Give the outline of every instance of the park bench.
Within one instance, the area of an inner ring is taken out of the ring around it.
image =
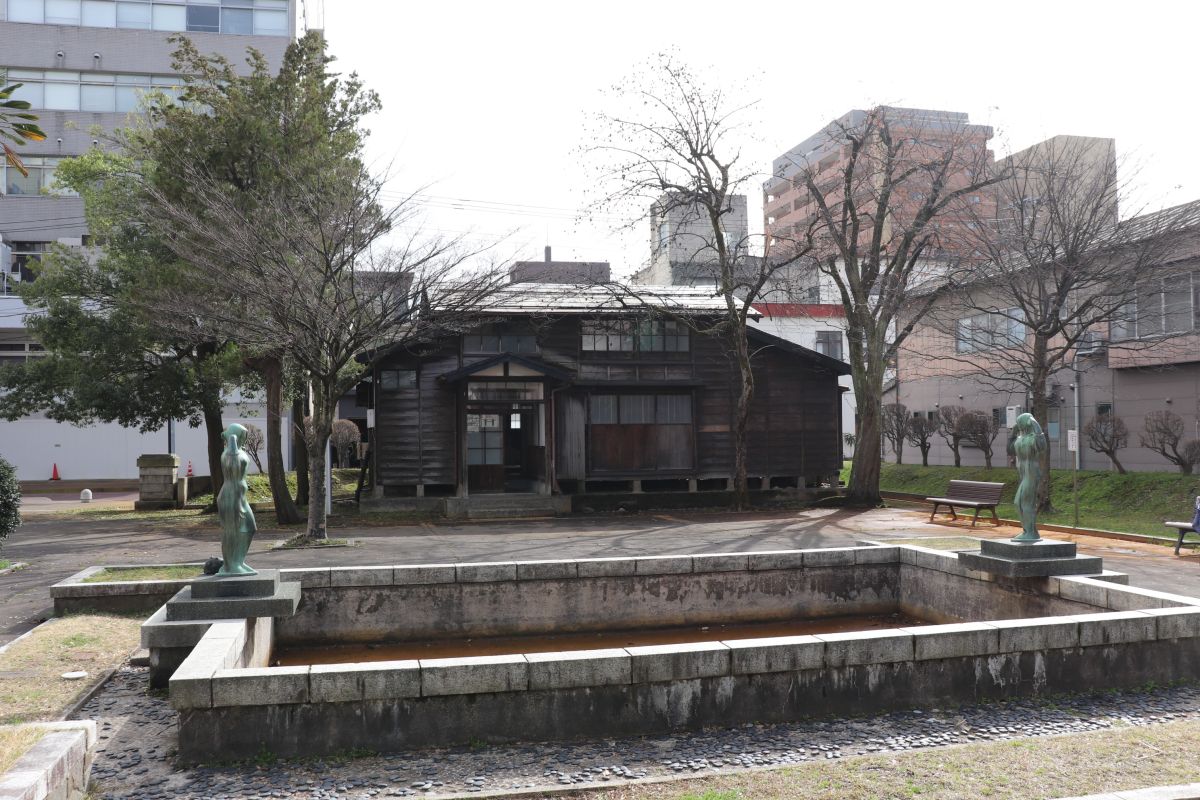
[[[1193,527],[1192,523],[1179,521],[1165,521],[1165,526],[1176,530],[1178,534],[1177,541],[1174,548],[1174,554],[1179,555],[1185,537],[1187,533],[1197,532]]]
[[[950,480],[946,497],[928,497],[925,501],[934,503],[930,518],[931,523],[941,506],[946,506],[952,515],[952,519],[957,520],[956,507],[974,509],[973,528],[978,521],[980,511],[984,509],[990,510],[995,524],[1000,525],[995,506],[999,503],[1004,484],[1000,482],[991,482],[956,480]]]

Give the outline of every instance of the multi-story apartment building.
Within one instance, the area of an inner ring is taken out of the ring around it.
[[[146,90],[176,91],[180,81],[171,69],[172,34],[188,35],[202,52],[221,54],[235,64],[244,64],[247,48],[257,49],[277,68],[298,27],[297,0],[0,0],[0,82],[23,85],[14,97],[29,101],[47,138],[21,150],[29,177],[0,162],[0,361],[38,358],[41,347],[26,333],[23,320],[28,311],[15,292],[18,284],[35,277],[37,260],[55,243],[80,246],[88,242],[82,201],[54,188],[54,171],[60,160],[106,144],[98,133],[126,126]],[[166,449],[166,435],[145,435],[113,425],[96,425],[80,429],[36,417],[0,424],[0,455],[16,464],[21,479],[47,479],[55,462],[66,478],[104,478],[136,476],[136,455]],[[181,425],[177,453],[204,471],[207,465],[202,432]]]
[[[852,109],[773,160],[772,175],[763,186],[764,230],[768,257],[786,257],[793,243],[802,241],[819,210],[816,196],[810,190],[805,179],[811,173],[823,198],[832,206],[841,202],[845,194],[844,179],[852,154],[843,131],[881,130],[884,126],[897,144],[898,175],[907,165],[949,156],[951,167],[948,186],[965,185],[993,163],[988,143],[994,131],[988,126],[970,123],[967,113],[907,108],[883,107],[868,110]],[[994,196],[982,191],[969,196],[964,203],[941,212],[934,226],[939,230],[939,246],[951,254],[969,237],[969,228],[994,214]],[[881,221],[885,243],[891,236],[892,226],[899,222],[901,231],[926,201],[928,173],[923,169],[891,185],[887,217]],[[869,136],[865,151],[857,154],[851,182],[864,218],[873,214],[882,172],[882,146],[878,136]],[[832,279],[814,270],[794,272],[789,280],[796,302],[819,304],[839,302]],[[874,233],[874,220],[863,224],[864,238]],[[939,254],[931,253],[930,266],[935,268]]]

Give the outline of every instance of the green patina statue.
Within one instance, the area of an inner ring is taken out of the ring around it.
[[[1030,413],[1023,413],[1017,418],[1013,432],[1014,436],[1008,451],[1015,457],[1019,480],[1015,501],[1024,531],[1012,540],[1019,542],[1037,542],[1041,538],[1036,525],[1038,501],[1038,490],[1041,474],[1041,455],[1049,448],[1046,437],[1038,421]]]
[[[245,558],[256,530],[255,517],[246,496],[248,489],[246,474],[250,460],[247,454],[240,449],[240,443],[245,439],[247,428],[234,422],[222,434],[227,446],[221,456],[223,483],[217,497],[217,508],[222,530],[222,551],[223,563],[217,576],[253,575],[257,572],[245,564]]]

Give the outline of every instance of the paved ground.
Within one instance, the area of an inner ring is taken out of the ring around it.
[[[896,508],[864,511],[808,510],[798,512],[708,513],[602,516],[458,524],[355,528],[338,528],[333,535],[355,538],[360,546],[319,551],[301,550],[264,552],[274,543],[292,532],[263,530],[256,538],[250,561],[257,567],[326,566],[620,556],[846,546],[861,540],[962,533],[1011,537],[1014,529],[980,526],[974,530],[927,523],[927,514]],[[24,632],[50,613],[48,586],[90,565],[198,561],[219,553],[219,535],[215,526],[198,528],[189,520],[108,521],[32,515],[4,546],[4,558],[29,563],[29,567],[0,577],[0,644]],[[1103,556],[1107,568],[1130,573],[1132,584],[1184,594],[1200,595],[1200,564],[1196,557],[1175,558],[1169,548],[1088,537],[1063,537],[1077,540],[1081,553]]]
[[[126,667],[80,712],[80,717],[99,720],[101,741],[92,773],[98,800],[137,800],[253,798],[299,798],[312,799],[464,795],[487,792],[581,788],[622,780],[710,774],[872,753],[895,752],[980,741],[1095,731],[1128,725],[1151,725],[1200,717],[1200,689],[1189,687],[1035,701],[1027,700],[928,712],[908,711],[848,719],[818,720],[776,725],[755,725],[655,736],[560,743],[534,743],[420,751],[345,759],[314,759],[274,762],[251,753],[246,764],[180,769],[172,761],[177,734],[177,716],[163,698],[146,694],[146,670]]]

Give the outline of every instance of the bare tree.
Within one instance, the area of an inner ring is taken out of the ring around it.
[[[922,414],[912,417],[909,422],[907,439],[908,443],[920,450],[922,458],[922,466],[929,467],[928,455],[932,445],[932,436],[939,431],[939,421]]]
[[[853,464],[848,495],[850,504],[872,506],[880,502],[879,487],[882,399],[885,376],[918,321],[936,303],[956,272],[972,266],[974,250],[962,246],[959,229],[942,221],[961,217],[969,203],[996,180],[983,129],[951,117],[932,119],[925,111],[879,107],[863,112],[855,112],[827,126],[825,145],[794,157],[792,168],[776,176],[803,190],[794,203],[808,209],[807,222],[798,224],[799,231],[772,230],[767,254],[798,249],[834,293],[846,312],[849,358],[858,410],[856,430],[859,446]]]
[[[902,464],[903,446],[910,430],[911,418],[907,407],[900,403],[893,403],[883,406],[882,424],[883,436],[893,449],[897,464]]]
[[[338,419],[333,424],[330,443],[338,457],[339,465],[344,468],[351,466],[351,458],[362,438],[359,428],[353,421],[345,419]]]
[[[260,473],[264,472],[259,453],[260,454],[265,442],[262,430],[253,424],[246,424],[246,431],[245,440],[242,444],[242,448],[248,453]]]
[[[1191,475],[1195,467],[1200,464],[1200,441],[1196,440],[1183,441],[1186,429],[1183,419],[1172,411],[1163,410],[1149,413],[1144,420],[1144,428],[1140,438],[1141,446],[1154,451],[1179,468],[1181,474]]]
[[[938,408],[937,430],[939,434],[954,453],[954,467],[961,467],[961,446],[966,432],[963,426],[963,419],[968,412],[965,407],[956,405],[946,405]]]
[[[971,410],[964,414],[960,420],[958,426],[962,433],[963,440],[983,453],[985,460],[985,468],[991,470],[995,439],[1000,428],[992,414],[977,410]]]
[[[391,346],[422,341],[477,317],[483,303],[503,283],[503,272],[489,268],[467,271],[466,260],[479,254],[454,241],[418,238],[419,234],[379,256],[372,247],[398,224],[410,223],[416,211],[412,199],[390,207],[381,202],[382,185],[354,158],[314,167],[313,163],[272,163],[276,176],[271,188],[247,201],[245,194],[211,174],[205,164],[190,163],[181,177],[191,189],[186,203],[148,186],[145,220],[172,232],[170,246],[193,267],[186,276],[210,301],[195,307],[193,297],[176,298],[168,286],[150,302],[230,334],[247,352],[279,353],[305,374],[312,398],[312,426],[306,441],[309,469],[308,536],[325,539],[325,453],[339,401]]]
[[[1046,428],[1053,399],[1049,386],[1057,372],[1074,367],[1077,359],[1096,351],[1092,344],[1113,330],[1109,348],[1145,347],[1151,340],[1121,332],[1140,328],[1158,341],[1164,332],[1162,304],[1163,274],[1159,266],[1172,260],[1172,251],[1183,242],[1179,234],[1195,226],[1200,203],[1118,221],[1118,200],[1130,189],[1129,180],[1119,178],[1113,140],[1075,137],[1057,137],[1010,157],[1005,165],[1005,179],[998,184],[996,214],[977,212],[971,226],[976,248],[984,256],[985,266],[962,282],[930,318],[947,342],[948,358],[966,367],[971,378],[1001,392],[1021,391],[1028,397],[1034,417]],[[1038,507],[1049,510],[1050,452],[1043,452]],[[1148,283],[1157,280],[1157,290],[1147,290]]]
[[[1089,449],[1107,456],[1120,474],[1126,474],[1126,470],[1119,460],[1117,454],[1119,450],[1127,446],[1129,435],[1127,427],[1121,418],[1109,413],[1095,415],[1083,426],[1082,433],[1086,438]]]
[[[623,106],[637,111],[599,115],[593,141],[585,150],[599,163],[597,209],[636,220],[630,225],[641,225],[649,216],[662,218],[678,211],[692,219],[687,268],[691,279],[713,286],[724,303],[724,312],[713,316],[680,315],[676,317],[694,331],[720,340],[738,374],[732,433],[734,464],[734,503],[738,508],[748,505],[747,432],[755,380],[746,322],[768,285],[781,280],[807,250],[800,247],[780,258],[751,257],[749,239],[731,235],[734,196],[751,188],[757,170],[743,161],[741,149],[749,128],[746,116],[753,103],[743,100],[741,94],[709,86],[671,54],[660,54],[644,69],[615,90]],[[644,298],[636,286],[614,286],[612,290],[627,300],[662,311],[657,298]]]

